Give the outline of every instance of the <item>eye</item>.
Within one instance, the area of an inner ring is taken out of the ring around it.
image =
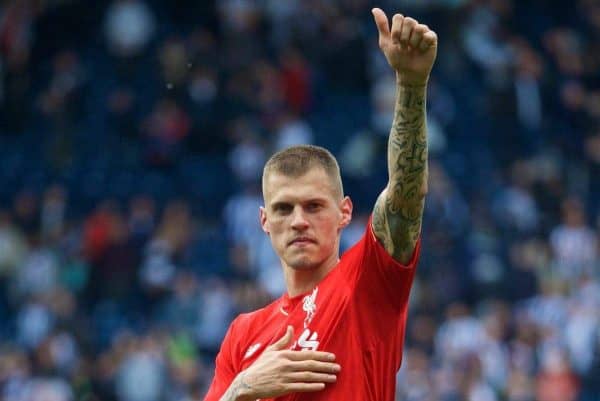
[[[319,211],[322,207],[322,206],[320,203],[316,202],[312,202],[307,205],[307,210],[313,212]]]
[[[278,214],[287,214],[291,213],[292,209],[292,205],[288,204],[280,203],[278,203],[273,206],[273,210]]]

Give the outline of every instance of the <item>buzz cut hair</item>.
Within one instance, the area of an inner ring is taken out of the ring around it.
[[[297,145],[279,151],[272,155],[266,163],[263,170],[262,181],[263,195],[265,192],[265,185],[267,176],[273,172],[281,174],[285,176],[294,178],[301,177],[313,168],[321,168],[329,177],[336,198],[342,198],[344,194],[339,165],[336,159],[331,152],[322,147],[313,145]]]

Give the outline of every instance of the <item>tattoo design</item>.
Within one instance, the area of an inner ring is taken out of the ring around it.
[[[234,380],[228,389],[225,393],[221,398],[220,401],[235,401],[239,394],[242,389],[247,390],[253,389],[251,386],[245,382],[245,372],[240,375],[239,380]]]
[[[427,189],[427,148],[425,102],[426,98],[426,84],[417,86],[400,84],[398,88],[397,102],[395,108],[394,119],[388,142],[388,163],[389,183],[376,202],[373,214],[372,224],[375,235],[383,244],[385,248],[394,258],[402,263],[408,262],[412,254],[420,233],[425,194]]]

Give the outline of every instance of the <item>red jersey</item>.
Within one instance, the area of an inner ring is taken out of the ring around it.
[[[251,365],[266,348],[284,335],[288,324],[294,327],[294,341],[291,349],[307,349],[331,352],[336,355],[336,363],[342,365],[336,382],[327,384],[324,390],[310,393],[294,393],[276,398],[277,401],[332,401],[349,400],[372,401],[393,401],[395,397],[396,375],[401,363],[409,294],[420,250],[420,239],[417,243],[411,261],[405,266],[393,259],[376,239],[369,220],[368,227],[361,240],[344,254],[339,262],[315,288],[307,293],[291,298],[286,294],[266,307],[256,311],[238,316],[231,324],[216,359],[215,376],[204,401],[218,401],[238,374]]]

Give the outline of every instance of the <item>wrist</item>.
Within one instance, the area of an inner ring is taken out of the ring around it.
[[[429,77],[428,75],[424,77],[412,76],[406,74],[402,74],[396,71],[396,82],[398,86],[427,86]]]
[[[256,399],[253,393],[253,388],[245,380],[246,372],[242,371],[239,375],[238,374],[234,380],[235,387],[237,388],[236,396],[235,401],[255,401]]]

